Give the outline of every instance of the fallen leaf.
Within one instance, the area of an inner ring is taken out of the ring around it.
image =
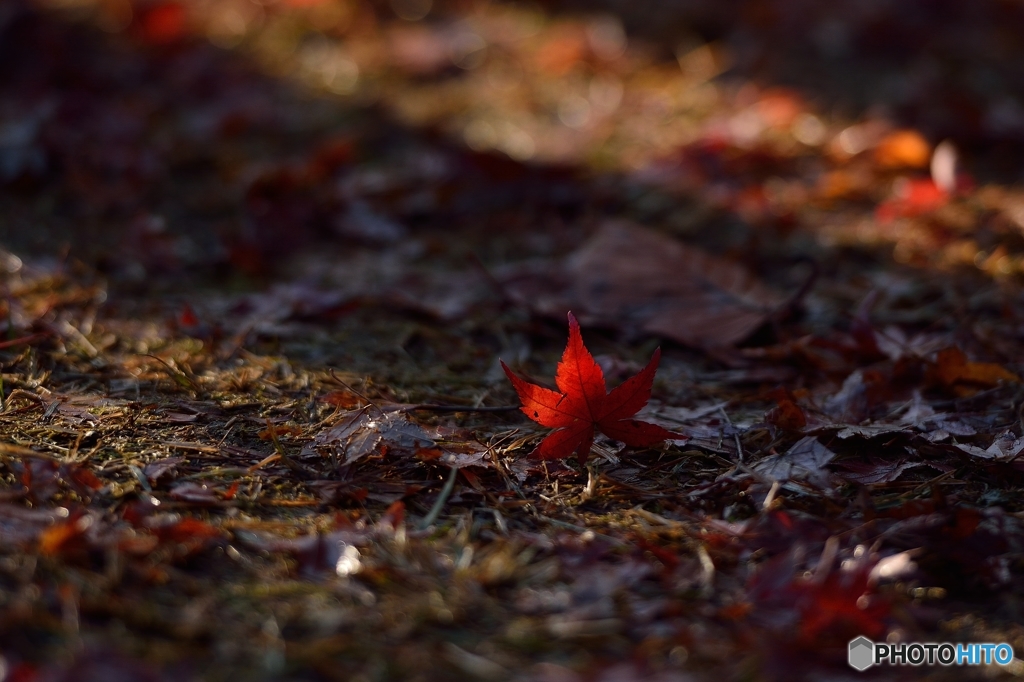
[[[441,445],[438,449],[440,453],[437,461],[451,467],[462,469],[466,467],[477,467],[488,468],[493,466],[488,449],[477,443],[468,442],[464,443],[454,443]]]
[[[931,157],[931,148],[926,139],[917,131],[908,129],[895,131],[884,137],[874,151],[874,156],[877,163],[884,168],[923,168],[929,165]]]
[[[949,200],[949,195],[930,178],[922,179],[905,179],[895,184],[893,196],[880,204],[877,208],[875,214],[877,220],[881,223],[887,223],[900,218],[912,218],[927,214],[945,205]]]
[[[837,465],[843,469],[837,474],[845,480],[865,485],[879,483],[888,483],[896,480],[908,469],[927,465],[923,462],[909,461],[905,459],[889,460],[871,457],[865,461],[845,461]]]
[[[878,395],[880,387],[884,386],[884,379],[878,371],[857,369],[845,379],[841,388],[837,393],[824,400],[823,411],[837,421],[848,423],[857,423],[863,420],[878,402]]]
[[[859,437],[868,439],[895,433],[909,433],[909,430],[904,426],[897,424],[867,424],[863,425],[836,425],[841,427],[837,434],[840,439],[847,439],[853,437]]]
[[[387,509],[376,525],[379,530],[397,529],[404,523],[405,513],[405,504],[400,500],[391,504]]]
[[[577,310],[583,323],[618,327],[630,327],[702,349],[733,345],[745,339],[784,305],[783,298],[768,288],[741,266],[714,256],[664,235],[634,224],[616,221],[605,223],[585,245],[571,256],[558,272],[541,270],[508,277],[505,282],[509,295],[542,314],[553,315],[568,309]]]
[[[677,438],[685,438],[690,446],[703,450],[724,455],[728,457],[736,457],[739,453],[736,446],[734,437],[742,434],[743,430],[732,425],[723,423],[718,426],[706,426],[702,425],[677,427]]]
[[[89,497],[91,493],[103,488],[104,482],[99,478],[89,469],[82,465],[71,463],[61,464],[59,470],[59,474],[62,479],[81,496],[85,497]]]
[[[174,457],[168,457],[153,461],[145,465],[143,472],[150,484],[156,484],[159,479],[172,472],[178,466],[186,462],[186,457],[176,456]]]
[[[25,547],[37,541],[41,533],[60,525],[67,523],[69,514],[66,508],[51,509],[43,508],[27,508],[19,505],[0,503],[0,548],[7,549],[17,547]]]
[[[947,388],[962,389],[972,386],[977,387],[991,387],[996,385],[1001,381],[1019,383],[1020,379],[1017,375],[994,363],[984,363],[968,361],[966,356],[959,348],[953,347],[939,351],[934,362],[928,372],[928,377],[932,382]]]
[[[787,397],[780,397],[777,401],[777,406],[769,410],[765,416],[765,421],[788,431],[801,431],[807,424],[807,419],[805,413],[794,401]]]
[[[285,436],[298,436],[302,434],[303,430],[301,426],[294,424],[290,424],[274,425],[270,424],[267,429],[262,430],[258,433],[258,437],[262,440],[274,440],[277,438]]]
[[[1024,438],[1018,438],[1010,430],[998,435],[989,447],[985,449],[970,444],[956,444],[955,447],[976,457],[997,461],[1011,461],[1017,458],[1024,449]]]
[[[558,367],[555,380],[560,392],[531,383],[517,376],[501,361],[501,366],[511,381],[522,403],[522,411],[533,420],[555,430],[544,439],[530,456],[542,459],[562,459],[575,452],[581,464],[587,460],[597,430],[632,447],[647,447],[668,439],[681,439],[685,437],[653,424],[631,419],[649,400],[655,374],[660,357],[660,348],[655,350],[651,360],[641,372],[628,379],[608,393],[603,372],[583,343],[578,322],[570,311],[569,316],[569,340]]]
[[[784,453],[771,455],[758,462],[753,468],[758,472],[780,482],[793,479],[804,479],[819,485],[827,485],[829,473],[825,467],[836,455],[811,435],[803,438]]]
[[[346,212],[336,222],[334,226],[335,230],[339,235],[352,239],[372,244],[393,244],[406,237],[407,231],[405,227],[382,214],[377,212],[364,201],[353,201]]]
[[[39,552],[44,555],[55,555],[61,552],[78,550],[86,546],[82,536],[95,519],[80,512],[75,512],[67,520],[53,525],[46,529],[39,535],[38,544]]]
[[[161,541],[187,545],[197,548],[209,541],[223,536],[222,531],[210,524],[201,520],[187,517],[179,518],[175,515],[155,515],[147,519],[145,527],[157,536]]]
[[[354,463],[376,452],[386,449],[388,453],[412,455],[421,450],[436,447],[436,442],[426,430],[409,420],[405,414],[397,411],[390,411],[373,414],[367,407],[347,413],[339,423],[319,434],[303,448],[302,455],[316,452],[344,457],[340,462],[345,465]]]
[[[670,429],[675,433],[677,438],[685,438],[690,446],[731,457],[738,456],[735,437],[743,435],[745,429],[729,423],[720,418],[720,411],[729,404],[725,402],[702,406],[692,409],[659,405],[652,400],[649,405],[639,412],[638,416]]]

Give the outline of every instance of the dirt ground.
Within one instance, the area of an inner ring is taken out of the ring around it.
[[[847,642],[1005,642],[1024,653],[1024,296],[1024,46],[1024,8],[1014,2],[712,0],[501,3],[482,0],[5,0],[0,6],[0,679],[5,682],[502,680],[552,682],[1014,678],[1024,664],[850,668]],[[552,388],[572,311],[610,387],[637,373],[662,349],[651,398],[637,416],[679,436],[645,448],[598,436],[587,461],[530,457],[549,430],[530,419],[500,364]]]

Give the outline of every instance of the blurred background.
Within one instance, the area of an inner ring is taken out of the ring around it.
[[[0,241],[15,252],[56,252],[63,248],[111,273],[137,280],[188,270],[263,276],[314,243],[398,244],[413,229],[466,237],[539,231],[530,252],[568,250],[580,235],[558,242],[556,227],[598,215],[626,215],[722,252],[846,245],[881,249],[903,263],[974,266],[1000,277],[1022,270],[1024,98],[1020,35],[1024,6],[1015,0],[843,0],[823,4],[806,0],[656,0],[515,3],[461,0],[6,0],[0,13]],[[502,260],[505,247],[490,239],[475,251]]]

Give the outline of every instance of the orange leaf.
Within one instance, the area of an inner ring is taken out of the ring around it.
[[[914,130],[898,130],[885,137],[875,149],[874,156],[877,163],[881,166],[887,168],[923,168],[927,166],[931,158],[931,147],[925,138],[918,132]]]
[[[967,384],[984,387],[991,387],[996,385],[1001,381],[1007,381],[1019,383],[1020,379],[1017,375],[994,363],[969,362],[964,352],[955,347],[942,350],[937,355],[936,361],[930,369],[929,374],[934,383],[940,384],[948,388],[960,384]]]
[[[89,525],[89,520],[78,514],[61,523],[56,524],[46,529],[40,534],[38,547],[41,554],[46,555],[55,555],[72,547]]]
[[[155,527],[153,531],[161,541],[178,543],[195,542],[201,542],[222,536],[222,532],[216,527],[198,519],[186,517],[171,524]]]
[[[276,437],[288,435],[301,435],[303,431],[301,427],[297,425],[284,424],[279,426],[272,425],[258,433],[258,437],[262,440],[272,440]]]

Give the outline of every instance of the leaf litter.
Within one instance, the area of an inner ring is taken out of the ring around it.
[[[417,19],[411,3],[35,3],[13,2],[1,9],[4,108],[0,113],[0,332],[0,665],[8,679],[505,679],[526,680],[829,679],[845,674],[845,642],[856,636],[1024,643],[1017,612],[1024,533],[1021,526],[1020,189],[980,139],[1003,149],[1019,118],[994,79],[974,111],[925,107],[921,73],[893,72],[907,94],[905,120],[889,121],[875,108],[853,121],[817,108],[798,91],[734,83],[758,67],[786,70],[794,35],[833,35],[819,25],[773,25],[768,11],[726,17],[711,3],[700,21],[721,28],[721,43],[694,36],[656,50],[625,15],[563,15],[515,6],[434,7]],[[589,411],[572,450],[590,462],[530,458],[535,428],[516,411],[517,387],[500,370],[499,356],[534,376],[555,376],[570,308],[594,351],[576,348],[591,396],[642,384],[627,416],[688,439],[588,439],[609,415]],[[828,11],[884,41],[907,30],[903,13],[881,6],[870,15],[841,2]],[[974,61],[1012,40],[982,42],[957,22],[932,28]],[[835,40],[808,49],[860,51],[860,40]],[[964,20],[998,32],[986,5]],[[832,68],[817,52],[796,62]],[[818,262],[813,287],[801,263]],[[928,128],[939,120],[970,134]]]

